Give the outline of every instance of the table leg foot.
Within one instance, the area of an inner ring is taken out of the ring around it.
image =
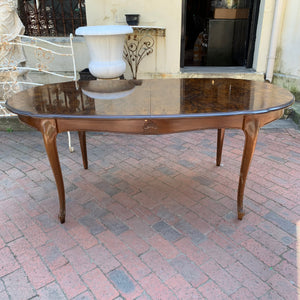
[[[243,209],[240,211],[238,211],[238,220],[242,220],[245,214],[244,210]]]
[[[58,216],[59,219],[61,224],[65,223],[65,211],[61,211]]]

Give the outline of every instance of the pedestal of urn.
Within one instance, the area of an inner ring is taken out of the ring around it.
[[[87,26],[76,28],[75,34],[84,36],[89,50],[90,57],[89,70],[92,75],[98,78],[106,79],[119,77],[126,71],[126,63],[122,60],[125,37],[128,34],[133,32],[132,27],[125,25],[104,25],[100,26]]]

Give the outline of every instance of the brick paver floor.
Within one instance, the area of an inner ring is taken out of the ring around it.
[[[66,134],[59,135],[58,144],[66,190],[67,208],[66,224],[60,225],[57,218],[58,208],[57,192],[40,133],[36,132],[0,132],[0,171],[0,299],[223,299],[297,299],[297,262],[300,210],[300,131],[282,128],[261,130],[247,182],[244,201],[246,213],[243,221],[238,221],[236,214],[236,197],[239,171],[244,137],[239,130],[226,131],[222,167],[215,167],[216,130],[160,136],[138,136],[111,134],[87,133],[89,169],[83,170],[77,137],[73,133],[74,153],[68,153]]]

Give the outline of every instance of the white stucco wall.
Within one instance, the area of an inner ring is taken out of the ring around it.
[[[283,0],[283,8],[281,12],[282,13],[280,22],[281,28],[278,39],[274,72],[274,81],[275,83],[294,90],[300,90],[300,35],[299,31],[300,25],[300,0]],[[265,73],[269,54],[269,48],[272,29],[273,19],[276,0],[261,0],[260,11],[257,29],[257,35],[253,68],[258,72]]]
[[[275,0],[261,0],[257,29],[255,47],[253,62],[253,69],[260,73],[265,73],[266,71],[268,55],[272,28],[273,19],[275,4]]]
[[[182,0],[153,0],[149,1],[133,0],[86,0],[87,20],[88,25],[95,25],[118,24],[116,25],[126,24],[125,15],[127,13],[135,13],[140,14],[140,26],[153,26],[166,28],[166,37],[157,37],[155,51],[157,52],[150,55],[143,60],[140,66],[140,72],[145,74],[154,72],[163,73],[179,73],[180,69],[180,53],[181,31],[181,10]]]
[[[277,50],[277,57],[276,61],[275,72],[295,76],[300,78],[300,14],[300,0],[285,0],[286,4],[285,11],[283,16],[282,29]]]

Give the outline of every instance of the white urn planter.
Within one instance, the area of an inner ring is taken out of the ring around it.
[[[87,26],[76,28],[75,34],[84,36],[88,47],[90,56],[89,69],[90,73],[95,77],[105,79],[116,78],[124,74],[126,67],[126,63],[122,60],[125,37],[128,34],[133,32],[133,30],[130,26],[124,25],[103,25],[99,26]]]

